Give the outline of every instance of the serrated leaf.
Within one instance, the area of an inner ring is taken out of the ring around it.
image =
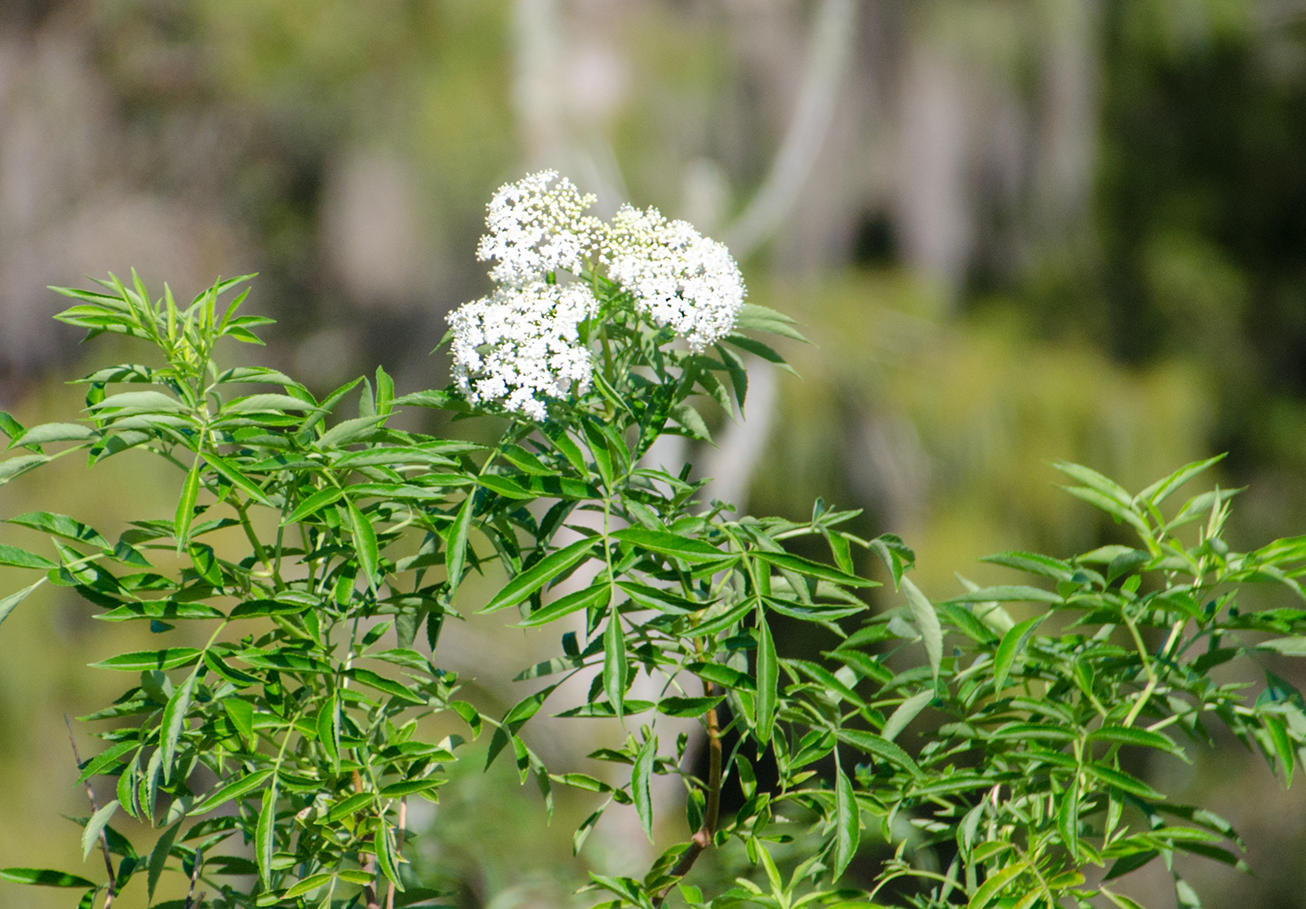
[[[36,454],[10,458],[0,463],[0,484],[7,482],[11,479],[50,460],[49,456],[42,454]]]
[[[786,553],[779,553],[762,550],[756,550],[749,554],[758,560],[805,576],[827,580],[838,585],[857,587],[871,587],[880,586],[877,582],[860,578],[836,568],[808,559]]]
[[[96,887],[94,883],[84,878],[55,870],[12,867],[0,869],[0,880],[21,884],[60,887]]]
[[[855,856],[859,846],[861,829],[860,814],[851,782],[841,768],[836,767],[835,793],[835,832],[831,871],[831,881],[838,881],[849,864]]]
[[[595,586],[574,592],[544,606],[519,623],[514,627],[537,627],[582,609],[589,610],[601,610],[609,604],[611,589],[604,579],[599,579]]]
[[[377,576],[379,568],[379,548],[375,531],[367,517],[354,503],[346,500],[347,511],[354,542],[354,548],[361,568],[369,588],[375,590],[380,582]]]
[[[52,442],[75,441],[80,442],[93,440],[99,437],[99,433],[93,428],[84,424],[64,423],[47,423],[30,428],[12,443],[10,447],[46,444]]]
[[[103,536],[92,528],[66,515],[44,512],[29,512],[10,519],[6,522],[46,532],[71,540],[105,549],[113,549]]]
[[[450,594],[451,598],[458,588],[465,566],[468,535],[475,494],[467,495],[450,528],[447,540],[447,551],[446,562]]]
[[[194,815],[206,813],[233,799],[243,796],[260,788],[276,771],[270,768],[239,776],[235,779],[220,786],[208,794],[203,801],[190,809],[189,814]]]
[[[624,696],[626,687],[627,665],[626,645],[619,616],[615,608],[609,612],[608,623],[604,633],[604,647],[603,686],[618,719],[624,716]]]
[[[0,565],[42,570],[50,570],[58,567],[57,563],[39,555],[14,546],[0,544]]]
[[[516,576],[506,584],[499,591],[478,613],[491,613],[516,604],[526,599],[554,578],[586,559],[592,553],[598,538],[586,538],[548,555],[534,565]]]
[[[184,683],[176,688],[164,709],[160,727],[163,772],[165,782],[170,782],[178,741],[182,732],[185,728],[186,720],[197,675],[193,671],[187,678]]]
[[[255,857],[259,872],[260,880],[265,890],[271,888],[270,877],[275,844],[276,820],[276,812],[278,797],[277,779],[273,774],[271,784],[264,791],[256,826],[255,839]]]
[[[119,806],[118,800],[114,799],[94,813],[88,821],[82,835],[83,861],[88,858],[103,830]]]
[[[905,593],[913,616],[922,638],[934,679],[937,683],[942,657],[942,631],[938,617],[931,603],[909,578],[904,576],[900,581],[901,588]]]
[[[859,730],[843,728],[834,731],[836,738],[859,749],[866,754],[878,757],[909,771],[914,776],[919,776],[920,772],[916,763],[903,749],[880,736]]]
[[[1044,615],[1031,618],[1023,621],[1014,626],[1003,635],[994,657],[994,694],[999,695],[1003,689],[1016,657],[1024,647],[1036,628],[1047,617]]]
[[[636,757],[632,770],[631,792],[637,814],[650,842],[653,842],[652,826],[653,820],[653,810],[650,784],[651,774],[656,754],[655,739],[648,739],[642,745]]]
[[[1018,864],[1006,867],[993,873],[986,879],[985,883],[978,888],[967,905],[968,909],[983,909],[993,902],[1009,884],[1013,882],[1024,870],[1023,865]]]
[[[891,743],[934,698],[934,690],[926,689],[907,699],[898,706],[886,722],[881,732],[882,737]]]
[[[336,876],[331,872],[323,872],[305,878],[281,894],[281,899],[286,900],[295,898],[311,892],[327,884]]]
[[[102,668],[128,671],[161,670],[175,668],[186,665],[196,660],[202,652],[194,648],[182,647],[180,648],[168,648],[155,651],[142,651],[123,654],[95,663],[90,664],[91,668]]]
[[[729,554],[699,540],[661,531],[651,530],[641,527],[629,527],[612,534],[613,538],[637,548],[681,559],[688,562],[695,563],[721,559]]]
[[[760,746],[765,746],[770,740],[775,721],[778,697],[779,673],[779,665],[774,641],[764,616],[759,608],[758,618],[756,667],[757,677],[757,695],[754,702],[755,733]]]
[[[157,883],[166,866],[171,850],[183,821],[179,821],[166,829],[156,842],[151,852],[148,862],[147,885],[148,898],[152,900]]]
[[[194,516],[194,512],[200,486],[202,459],[197,456],[188,474],[180,495],[174,517],[174,534],[178,554],[183,552],[188,542],[189,532]]]
[[[46,581],[43,578],[23,589],[0,600],[0,624],[4,621],[19,603],[25,599],[34,591]]]

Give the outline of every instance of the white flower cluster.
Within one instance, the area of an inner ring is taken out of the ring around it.
[[[593,194],[582,196],[573,184],[553,171],[542,171],[500,188],[489,203],[486,222],[489,231],[480,241],[477,252],[479,261],[497,261],[489,274],[497,284],[522,287],[561,269],[578,274],[591,256],[603,226],[600,220],[582,215],[597,200]]]
[[[738,268],[724,245],[703,237],[685,221],[668,221],[654,209],[621,208],[610,225],[584,213],[596,200],[553,171],[543,171],[499,188],[488,205],[487,228],[477,250],[479,260],[495,262],[489,274],[498,286],[490,296],[463,305],[448,316],[453,332],[454,380],[471,403],[498,401],[507,409],[537,420],[546,417],[545,397],[566,397],[574,383],[583,393],[592,380],[592,355],[579,339],[579,325],[597,314],[599,305],[587,281],[556,282],[561,271],[579,277],[588,268],[606,266],[608,277],[631,294],[636,310],[683,337],[696,353],[731,331],[746,293]]]
[[[702,236],[687,221],[668,221],[653,207],[643,211],[624,205],[614,216],[604,252],[610,278],[630,292],[638,309],[651,317],[658,325],[667,326],[686,339],[692,351],[699,352],[730,332],[742,306],[745,290],[740,271],[725,245]]]
[[[453,332],[454,377],[456,385],[472,404],[500,400],[505,408],[540,421],[546,417],[544,397],[566,397],[574,381],[583,392],[588,388],[592,375],[591,352],[579,342],[578,325],[595,314],[596,301],[586,285],[575,283],[561,286],[534,281],[522,287],[500,287],[491,296],[465,304],[449,315]]]

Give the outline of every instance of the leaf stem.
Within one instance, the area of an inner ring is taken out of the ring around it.
[[[108,878],[107,889],[103,909],[110,909],[115,898],[117,882],[109,849],[107,834],[102,827],[99,837],[100,844]],[[72,750],[79,770],[82,764],[69,718],[66,713],[64,717]],[[89,777],[84,785],[94,813],[98,812],[100,807]]]
[[[672,877],[678,880],[684,877],[692,868],[701,854],[712,844],[719,818],[722,783],[722,749],[721,732],[716,708],[710,708],[705,715],[709,752],[709,775],[704,816],[700,829],[693,834],[690,844],[678,863],[670,873]],[[670,890],[670,885],[652,902],[655,907],[661,906]],[[713,697],[714,684],[704,679],[704,696]]]

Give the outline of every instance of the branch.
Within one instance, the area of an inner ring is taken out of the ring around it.
[[[404,841],[404,833],[406,828],[407,808],[407,799],[404,797],[400,799],[398,824],[396,830],[396,843],[395,850],[397,855],[402,850]],[[386,909],[394,909],[396,889],[395,883],[391,881],[388,887],[386,902]]]
[[[106,869],[108,879],[107,890],[103,909],[110,909],[116,895],[116,878],[110,853],[106,830],[102,828],[99,836],[101,849]],[[66,713],[64,717],[70,743],[79,772],[82,764],[69,718]],[[85,787],[94,813],[99,811],[98,800],[88,778]]]
[[[701,854],[712,844],[718,823],[722,782],[722,751],[721,734],[716,708],[711,708],[706,715],[709,752],[709,774],[706,803],[703,822],[699,830],[694,833],[688,848],[670,874],[677,880],[682,879],[691,869]],[[655,907],[660,907],[670,891],[670,885],[652,902]],[[711,697],[714,687],[712,683],[704,680],[705,697]]]

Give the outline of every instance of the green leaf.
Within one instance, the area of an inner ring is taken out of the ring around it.
[[[368,686],[404,701],[411,703],[425,703],[426,699],[422,695],[412,692],[404,685],[396,681],[384,677],[370,670],[355,667],[346,671],[346,675]]]
[[[1101,763],[1096,762],[1091,764],[1086,764],[1084,768],[1100,780],[1125,792],[1146,799],[1162,800],[1165,796],[1152,788],[1142,781],[1130,775]]]
[[[1079,861],[1079,780],[1077,775],[1070,782],[1065,792],[1061,794],[1057,817],[1058,829],[1073,861]]]
[[[165,867],[182,822],[180,819],[165,831],[156,842],[151,852],[148,862],[147,886],[148,898],[152,901],[157,883]]]
[[[695,563],[721,559],[729,554],[697,539],[640,527],[629,527],[612,534],[613,538],[637,548],[681,559],[687,562]]]
[[[604,634],[604,653],[603,682],[604,690],[615,710],[617,718],[621,719],[624,714],[624,695],[626,687],[627,667],[626,645],[619,614],[614,607],[609,613],[608,624]]]
[[[636,757],[632,770],[631,793],[639,819],[650,841],[653,842],[652,826],[653,820],[653,811],[650,784],[651,773],[656,755],[656,739],[648,739],[642,745]]]
[[[926,689],[903,701],[885,723],[881,733],[883,738],[891,743],[934,698],[934,690]]]
[[[278,799],[277,779],[273,774],[271,783],[264,791],[256,826],[255,843],[255,856],[259,871],[259,876],[264,889],[271,889],[272,859],[275,847],[276,819],[276,811]]]
[[[931,603],[909,578],[904,576],[901,580],[901,588],[905,593],[919,632],[920,631],[933,676],[937,684],[942,657],[942,630],[936,613]]]
[[[252,395],[231,400],[223,406],[221,414],[278,411],[305,412],[319,409],[312,404],[288,395],[272,393]]]
[[[835,798],[835,833],[831,872],[831,881],[837,881],[856,854],[860,841],[861,824],[859,810],[851,782],[841,769],[836,765]]]
[[[192,672],[183,683],[175,689],[164,710],[160,728],[164,782],[171,782],[171,775],[178,741],[185,726],[197,673]]]
[[[119,763],[125,754],[139,747],[139,743],[135,741],[123,741],[112,745],[100,754],[86,762],[78,779],[78,783],[82,783],[106,769]]]
[[[775,720],[778,696],[779,670],[778,661],[774,641],[764,616],[759,608],[757,623],[757,654],[756,661],[757,683],[757,696],[754,703],[755,715],[755,729],[759,746],[765,746],[770,740]]]
[[[1131,504],[1123,504],[1114,498],[1103,494],[1097,490],[1086,487],[1061,487],[1067,492],[1109,514],[1118,521],[1123,521],[1133,527],[1145,541],[1152,541],[1154,536],[1144,520],[1133,508]]]
[[[405,889],[401,880],[394,850],[393,834],[383,815],[378,818],[377,825],[373,838],[378,866],[385,878],[392,882],[397,890],[401,891]]]
[[[245,476],[234,464],[212,452],[207,452],[204,457],[207,464],[230,483],[244,491],[251,499],[267,507],[274,507],[259,486]]]
[[[1221,454],[1205,460],[1193,462],[1179,469],[1165,479],[1161,480],[1139,493],[1137,499],[1149,502],[1153,506],[1158,506],[1167,497],[1187,482],[1223,459],[1225,455]]]
[[[744,303],[735,321],[734,329],[741,331],[760,331],[780,335],[784,337],[806,343],[807,339],[793,326],[800,324],[788,316],[769,308],[753,304]]]
[[[1306,656],[1306,636],[1280,638],[1262,642],[1256,645],[1256,649],[1274,651],[1287,656]]]
[[[367,517],[352,502],[345,500],[354,541],[354,548],[359,560],[359,565],[367,581],[369,588],[376,590],[380,582],[377,576],[379,567],[379,549],[375,531]]]
[[[994,693],[997,697],[1002,691],[1015,659],[1037,627],[1047,617],[1043,614],[1023,621],[1014,626],[1003,635],[994,657]]]
[[[323,450],[364,441],[375,435],[379,427],[386,420],[386,415],[380,414],[342,421],[325,432],[314,444],[315,449]]]
[[[260,788],[276,772],[272,767],[239,776],[210,792],[201,803],[192,807],[188,813],[192,815],[202,814],[212,810],[233,799],[241,797]]]
[[[94,883],[84,878],[53,870],[12,867],[0,870],[0,880],[21,884],[61,887],[96,887]]]
[[[513,499],[522,500],[534,499],[536,494],[520,485],[515,479],[506,476],[493,474],[485,474],[477,478],[477,482],[482,486],[502,496]]]
[[[909,771],[914,776],[919,776],[920,772],[916,763],[903,749],[880,736],[864,731],[845,728],[833,730],[836,737],[860,750],[866,754],[878,757]]]
[[[45,578],[43,578],[23,589],[0,600],[0,624],[4,621],[17,605],[45,582]]]
[[[303,879],[280,895],[282,900],[288,900],[311,892],[329,883],[336,875],[330,872],[322,872]]]
[[[1104,886],[1100,886],[1098,890],[1120,909],[1146,909],[1135,901],[1128,897],[1114,892]]]
[[[598,538],[586,538],[546,556],[530,568],[517,575],[502,588],[478,613],[490,613],[516,604],[526,599],[555,577],[580,563],[591,555]]]
[[[1174,754],[1182,754],[1182,752],[1171,739],[1160,733],[1138,728],[1115,725],[1101,727],[1089,733],[1086,739],[1091,742],[1098,741],[1151,748]]]
[[[323,508],[337,501],[345,493],[342,488],[333,486],[319,490],[304,500],[288,515],[281,520],[281,525],[284,526],[298,523],[315,514]]]
[[[0,485],[33,468],[50,460],[49,456],[41,454],[35,454],[11,458],[0,463]]]
[[[194,511],[200,486],[202,459],[197,456],[184,483],[174,517],[174,533],[178,555],[183,552],[188,542],[189,531],[194,517]]]
[[[859,587],[871,587],[880,586],[877,582],[860,578],[836,568],[808,559],[786,553],[771,552],[763,550],[754,550],[749,554],[758,560],[786,570],[793,571],[807,577],[814,577],[844,586]]]
[[[407,780],[391,784],[381,789],[380,795],[385,798],[399,798],[429,791],[441,785],[444,781],[437,778],[423,778],[425,779]]]
[[[452,523],[446,543],[447,553],[446,562],[449,588],[451,597],[456,592],[464,570],[468,540],[468,534],[475,497],[474,493],[467,496]]]
[[[222,699],[224,711],[239,735],[253,748],[254,730],[253,723],[254,709],[252,704],[240,698],[230,696]]]
[[[161,649],[156,651],[140,651],[120,655],[89,665],[93,668],[103,668],[127,671],[162,670],[180,667],[194,662],[201,654],[200,650],[187,647]]]
[[[46,512],[30,512],[8,519],[8,522],[53,534],[74,541],[88,544],[105,549],[112,549],[107,540],[95,530],[68,516]]]
[[[711,436],[706,423],[696,409],[684,402],[672,404],[669,410],[670,417],[685,430],[685,434],[692,438],[711,442]]]
[[[984,884],[979,887],[967,905],[967,909],[984,909],[1011,883],[1023,872],[1024,867],[1021,863],[1007,867],[995,872],[988,877]]]
[[[35,554],[14,546],[0,544],[0,565],[5,565],[23,568],[46,570],[57,568],[58,564],[42,556]]]
[[[707,711],[714,708],[724,700],[724,695],[711,697],[666,697],[657,702],[656,707],[657,711],[667,716],[686,718],[697,718],[704,715]]]
[[[98,432],[93,428],[84,424],[64,423],[48,423],[30,428],[18,439],[11,443],[10,447],[46,444],[52,442],[75,441],[89,441],[99,437]]]
[[[943,602],[951,604],[997,602],[1030,602],[1059,603],[1063,598],[1054,593],[1030,586],[1018,585],[1003,585],[985,588],[978,588]]]
[[[114,799],[94,813],[88,821],[82,835],[83,861],[88,858],[103,830],[119,806],[118,800]]]
[[[561,617],[583,609],[590,610],[600,610],[608,605],[611,589],[605,579],[599,579],[594,586],[566,595],[534,612],[527,618],[513,627],[534,627],[551,622]]]
[[[316,729],[319,743],[329,759],[333,772],[339,772],[340,764],[340,720],[338,696],[333,692],[323,703],[318,715],[316,723]]]

